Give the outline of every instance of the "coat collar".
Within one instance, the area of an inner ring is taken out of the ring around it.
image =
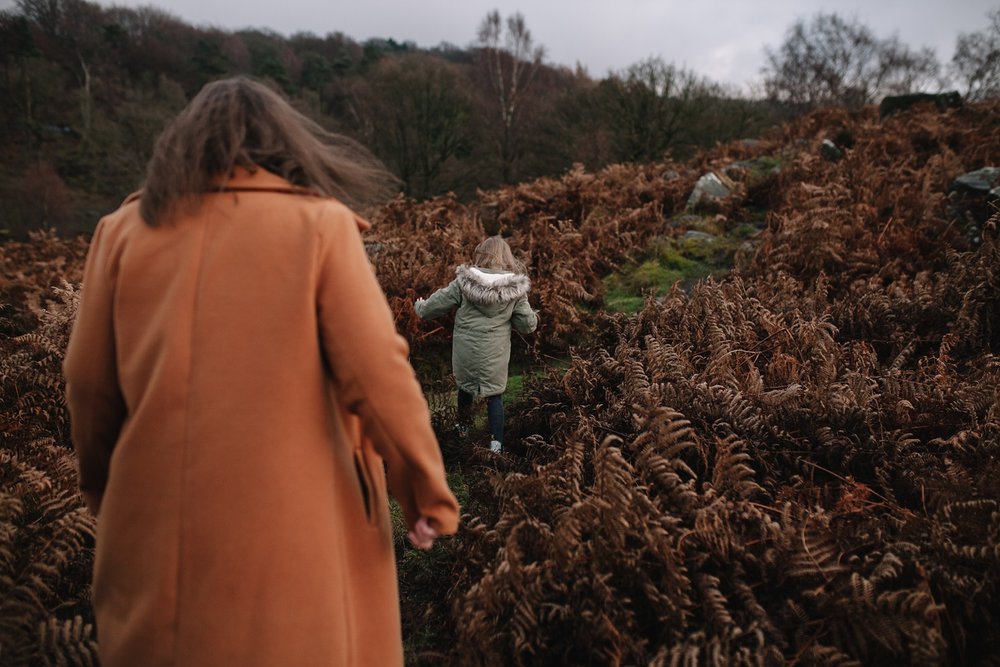
[[[278,175],[259,167],[253,172],[241,166],[235,166],[227,179],[221,175],[211,179],[209,189],[206,194],[217,192],[268,192],[330,199],[334,198],[304,187],[294,185]],[[371,223],[351,211],[360,230],[365,231],[371,227]],[[141,199],[142,192],[138,191],[128,196],[122,205]]]
[[[251,190],[274,191],[321,197],[321,194],[307,188],[296,186],[276,174],[259,167],[253,172],[237,164],[227,178],[221,175],[217,176],[210,181],[210,188],[217,188],[222,191],[238,191]]]

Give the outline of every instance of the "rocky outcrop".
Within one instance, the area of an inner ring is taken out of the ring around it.
[[[986,221],[1000,209],[1000,168],[989,166],[960,175],[954,179],[949,189],[950,210],[953,217],[965,225],[966,235],[975,246],[979,243],[982,227]]]
[[[842,159],[844,155],[843,151],[832,141],[829,139],[824,139],[820,146],[820,154],[823,159],[832,162],[836,162]]]
[[[932,104],[940,111],[944,111],[950,108],[960,108],[963,104],[963,100],[957,90],[938,94],[915,93],[885,97],[879,105],[879,117],[883,119],[895,113],[905,111],[918,104]]]
[[[705,174],[698,179],[692,192],[687,201],[686,210],[691,211],[702,209],[718,203],[732,195],[735,189],[735,185],[729,177],[717,173],[713,171]]]

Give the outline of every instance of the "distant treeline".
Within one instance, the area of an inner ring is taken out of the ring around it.
[[[203,84],[217,78],[244,73],[272,83],[326,128],[352,136],[371,148],[401,180],[403,193],[418,200],[451,191],[461,198],[500,184],[561,173],[577,162],[592,170],[609,163],[653,161],[668,154],[679,159],[717,142],[758,135],[765,128],[817,104],[864,104],[880,93],[933,88],[939,67],[927,51],[913,52],[895,40],[876,40],[865,27],[820,14],[810,23],[795,23],[780,50],[769,52],[763,88],[752,98],[654,56],[598,80],[585,71],[546,63],[521,15],[487,14],[466,47],[443,44],[427,50],[386,38],[359,42],[341,33],[281,35],[267,30],[248,29],[235,32],[193,26],[156,8],[107,8],[81,0],[19,0],[12,11],[0,12],[1,99],[0,234],[22,236],[28,228],[51,227],[66,231],[85,230],[140,184],[155,136]],[[827,71],[818,70],[798,44],[832,42]],[[854,60],[832,55],[838,39],[857,49],[859,33],[878,49],[855,53]],[[978,38],[998,33],[996,16],[991,27]],[[803,78],[802,69],[818,74]]]

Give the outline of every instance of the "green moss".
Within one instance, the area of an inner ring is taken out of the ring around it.
[[[758,227],[748,222],[743,222],[736,225],[730,233],[730,236],[735,239],[740,241],[748,239],[756,235],[760,231]]]
[[[700,216],[686,216],[687,220],[677,226],[681,228],[698,231],[718,236],[725,234],[726,230],[726,220],[715,216],[704,217]]]
[[[678,251],[691,262],[702,265],[702,269],[707,266],[708,270],[701,275],[694,275],[691,277],[702,277],[712,270],[713,266],[718,263],[720,253],[725,253],[724,242],[718,238],[709,239],[697,238],[682,238],[677,240]],[[698,270],[693,267],[688,272],[697,274]]]
[[[622,272],[611,275],[604,279],[605,291],[605,308],[612,311],[631,313],[641,309],[647,293],[662,295],[666,293],[677,283],[685,284],[709,276],[714,270],[715,251],[712,247],[712,242],[701,240],[668,240],[653,245],[645,258],[626,267]]]
[[[633,313],[638,312],[642,307],[645,300],[644,296],[636,296],[620,288],[615,290],[606,292],[605,297],[605,305],[606,309],[614,312]]]
[[[752,188],[757,187],[773,179],[780,171],[783,160],[781,157],[773,156],[763,156],[740,162],[739,164],[745,168],[745,174],[742,179],[748,188]]]
[[[778,156],[760,156],[749,161],[752,169],[759,171],[773,171],[779,169],[784,161],[782,157]]]
[[[678,282],[684,289],[695,281],[711,276],[725,275],[732,267],[736,251],[745,241],[758,233],[758,227],[751,223],[742,222],[734,225],[727,233],[715,235],[710,238],[697,235],[687,238],[661,239],[651,244],[647,251],[634,262],[625,266],[618,272],[604,278],[604,306],[606,310],[618,312],[633,313],[641,309],[648,294],[663,296]]]

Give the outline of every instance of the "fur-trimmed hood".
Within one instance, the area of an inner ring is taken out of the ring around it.
[[[461,265],[456,268],[457,282],[463,296],[475,304],[487,306],[509,302],[527,294],[530,288],[530,280],[526,275],[509,272],[493,272],[465,265]]]

